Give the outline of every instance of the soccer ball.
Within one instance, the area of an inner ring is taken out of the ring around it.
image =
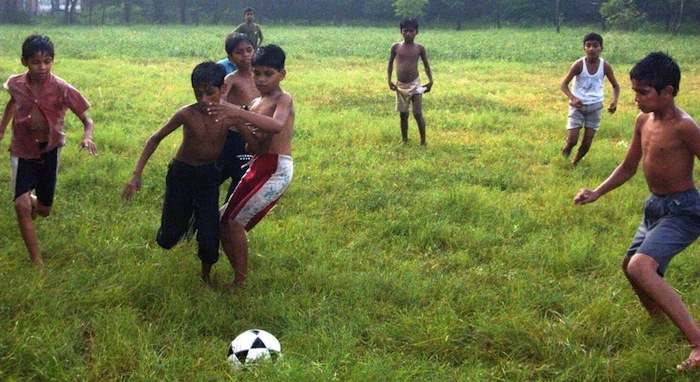
[[[228,348],[227,355],[228,360],[237,368],[245,367],[253,363],[258,360],[275,360],[281,356],[281,346],[278,340],[271,334],[263,330],[255,329],[251,329],[240,334],[231,342]]]

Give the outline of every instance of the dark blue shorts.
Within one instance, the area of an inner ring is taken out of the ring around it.
[[[673,257],[695,241],[700,235],[700,194],[695,188],[679,193],[660,196],[652,194],[644,203],[644,215],[641,223],[626,253],[627,256],[632,256],[639,252],[651,257],[658,262],[659,266],[657,273],[662,276]]]

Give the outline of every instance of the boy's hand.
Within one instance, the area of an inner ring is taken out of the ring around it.
[[[594,202],[598,199],[600,195],[596,192],[585,188],[583,188],[576,195],[573,200],[576,205],[580,205]]]
[[[81,142],[79,146],[79,150],[86,149],[87,149],[90,154],[94,156],[98,156],[98,152],[96,146],[92,140],[88,138],[84,138],[82,142]],[[0,137],[1,139],[1,134]]]
[[[390,90],[395,91],[397,90],[397,88],[395,84],[393,82],[389,81],[388,83]]]
[[[579,108],[583,106],[583,104],[581,100],[575,97],[570,101],[570,105],[575,107]]]
[[[607,110],[610,114],[614,114],[616,110],[617,106],[617,102],[612,102]]]
[[[425,88],[424,94],[425,93],[431,92],[430,91],[433,85],[433,82],[431,81],[429,82],[424,86]]]
[[[125,186],[122,194],[122,198],[127,201],[132,199],[133,195],[140,190],[141,186],[141,175],[133,174],[132,178]]]

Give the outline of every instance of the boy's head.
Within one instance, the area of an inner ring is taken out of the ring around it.
[[[283,71],[285,67],[285,63],[286,55],[282,48],[273,44],[259,47],[255,54],[252,62],[253,66],[259,66],[272,68],[278,71]]]
[[[593,32],[584,36],[583,41],[583,45],[585,46],[587,42],[596,42],[601,46],[599,47],[603,48],[603,38],[600,34]]]
[[[250,7],[246,7],[243,12],[243,14],[247,21],[251,21],[253,20],[255,16],[255,12],[254,8]]]
[[[235,32],[230,34],[226,37],[225,44],[225,50],[230,59],[233,52],[238,46],[242,41],[248,42],[252,47],[253,43],[248,35],[241,33],[237,33]]]
[[[416,30],[414,31],[418,32],[419,26],[417,19],[416,19],[412,17],[405,17],[400,23],[400,30],[402,30],[406,28],[410,28]]]
[[[193,70],[191,76],[191,82],[195,97],[201,107],[205,108],[208,103],[216,103],[220,102],[221,92],[221,88],[224,82],[225,70],[222,66],[212,61],[208,61],[198,64]]]
[[[48,36],[35,34],[27,37],[22,45],[22,59],[27,60],[34,56],[37,53],[42,53],[47,56],[53,58],[55,54],[54,50],[54,46],[52,42]]]
[[[662,90],[670,86],[673,88],[673,97],[678,94],[681,75],[680,69],[676,62],[667,54],[662,52],[655,52],[648,55],[634,65],[630,72],[630,79],[635,80],[647,86],[653,87],[660,95]]]

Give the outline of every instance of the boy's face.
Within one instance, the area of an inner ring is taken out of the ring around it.
[[[404,39],[404,41],[409,42],[413,42],[413,41],[415,37],[418,33],[417,29],[416,29],[412,27],[406,27],[401,29],[401,33]]]
[[[659,93],[654,87],[647,85],[635,79],[631,79],[632,84],[632,88],[635,93],[635,102],[639,110],[645,113],[653,112],[662,108],[668,103],[669,99],[673,99],[673,87],[668,86]]]
[[[221,96],[221,89],[215,86],[208,84],[205,84],[194,87],[194,94],[198,104],[203,111],[206,111],[208,104],[216,104],[220,102]]]
[[[37,52],[32,56],[26,59],[24,58],[21,59],[22,65],[28,68],[28,72],[31,82],[43,82],[48,76],[51,70],[53,62],[53,57],[45,52]]]
[[[233,50],[229,56],[229,61],[233,62],[237,67],[248,67],[251,65],[254,52],[252,45],[247,41],[241,41]]]
[[[286,72],[284,69],[280,71],[271,67],[257,65],[253,67],[253,78],[256,86],[262,95],[271,93],[271,92],[279,87],[280,82],[284,79]]]
[[[246,22],[253,22],[253,21],[255,17],[255,13],[251,12],[246,12],[244,15]]]
[[[583,48],[588,58],[595,58],[599,56],[600,52],[603,50],[602,46],[598,41],[594,40],[589,40],[584,42],[584,44]]]

